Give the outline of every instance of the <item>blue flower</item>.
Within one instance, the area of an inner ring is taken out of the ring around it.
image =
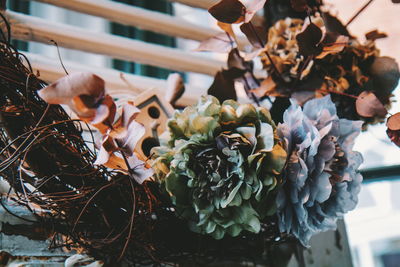
[[[305,104],[303,109],[294,103],[285,111],[283,119],[284,123],[278,126],[278,134],[285,142],[285,148],[288,154],[288,161],[284,171],[285,183],[278,193],[276,200],[280,231],[293,234],[303,245],[307,246],[312,235],[324,231],[336,228],[336,219],[356,207],[362,180],[362,176],[356,171],[362,162],[362,157],[360,153],[352,151],[355,139],[361,131],[362,122],[339,119],[336,113],[336,108],[329,95],[322,98],[310,100]]]

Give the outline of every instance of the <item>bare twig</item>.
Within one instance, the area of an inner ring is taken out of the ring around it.
[[[69,74],[65,67],[63,63],[63,60],[62,60],[60,52],[59,47],[56,41],[52,40],[49,41],[53,43],[54,43],[55,47],[56,45],[57,52],[59,59],[61,65],[64,71],[68,76]]]
[[[346,27],[350,25],[366,8],[375,0],[369,0],[368,2],[361,7],[362,8],[355,13],[345,25]]]

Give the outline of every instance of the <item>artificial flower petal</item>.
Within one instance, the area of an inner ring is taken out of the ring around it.
[[[190,229],[196,232],[207,234],[217,239],[222,239],[226,234],[237,236],[244,230],[255,233],[259,232],[261,228],[260,220],[276,207],[273,202],[263,202],[266,198],[275,193],[282,181],[280,175],[286,159],[286,153],[276,135],[275,126],[268,111],[261,107],[257,108],[249,104],[240,104],[232,100],[227,100],[220,104],[216,98],[209,96],[200,99],[196,105],[185,108],[182,112],[177,112],[168,124],[169,128],[166,136],[168,140],[163,141],[161,146],[152,150],[154,157],[153,165],[158,179],[165,182],[166,189],[176,207],[178,213],[189,221]]]
[[[357,202],[357,196],[360,191],[362,176],[356,171],[362,162],[362,158],[359,153],[352,151],[355,138],[361,131],[362,122],[339,119],[336,113],[336,108],[329,95],[322,98],[308,101],[302,110],[293,100],[291,106],[285,111],[283,124],[278,125],[278,134],[285,141],[287,152],[290,156],[289,161],[284,170],[286,182],[278,194],[276,200],[280,231],[292,234],[306,247],[312,235],[324,231],[334,229],[336,220],[345,213],[354,208]]]

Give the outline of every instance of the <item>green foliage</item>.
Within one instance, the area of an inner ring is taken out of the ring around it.
[[[188,107],[181,112],[177,112],[168,123],[168,130],[161,138],[161,146],[154,149],[155,158],[153,167],[157,171],[157,176],[165,187],[177,209],[177,215],[187,219],[192,230],[204,234],[208,234],[217,239],[223,238],[226,233],[232,236],[237,236],[244,230],[255,233],[259,232],[261,227],[260,222],[266,215],[274,212],[275,208],[274,194],[281,183],[280,174],[286,161],[286,153],[275,133],[275,125],[266,109],[248,104],[239,104],[235,101],[229,99],[221,104],[215,97],[202,97],[196,106]]]

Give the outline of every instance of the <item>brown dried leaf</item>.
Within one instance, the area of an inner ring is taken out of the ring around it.
[[[251,21],[254,16],[259,10],[263,8],[266,2],[266,0],[252,0],[246,7],[246,11],[245,18],[244,22],[247,23]]]
[[[208,90],[208,94],[211,95],[215,96],[221,103],[227,99],[231,99],[236,100],[237,98],[234,82],[236,78],[240,77],[239,73],[240,74],[244,74],[242,73],[244,72],[239,70],[235,68],[234,69],[228,70],[224,70],[217,72],[217,73],[212,84]]]
[[[234,35],[233,29],[231,24],[225,23],[218,21],[217,24],[224,32],[228,33],[231,37],[235,38],[235,33]]]
[[[107,135],[103,138],[96,160],[94,163],[96,165],[103,165],[109,168],[115,169],[126,170],[127,168],[126,164],[122,158],[114,154],[114,152],[118,151],[118,148],[113,138]]]
[[[90,97],[90,101],[91,100],[101,99],[104,94],[105,88],[105,83],[103,79],[96,75],[92,73],[86,72],[76,72],[78,73],[73,73],[62,78],[42,89],[38,92],[39,96],[49,104],[70,104],[73,97],[80,96]],[[87,100],[83,101],[86,102]]]
[[[233,41],[226,32],[224,32],[205,40],[201,42],[199,46],[195,51],[207,51],[223,53],[227,53],[231,50],[234,45]]]
[[[221,22],[232,24],[233,23],[239,23],[245,20],[246,8],[239,0],[222,0],[210,8],[209,7],[208,11],[214,18]]]
[[[277,87],[275,82],[274,81],[271,76],[269,76],[261,82],[260,87],[257,88],[251,91],[252,92],[259,98],[260,98],[267,95],[268,96],[282,96],[280,93],[276,91]]]
[[[320,54],[315,58],[320,59],[321,59],[330,54],[336,54],[340,52],[345,48],[349,41],[349,37],[343,35],[339,35],[333,43],[328,41],[328,39],[323,41],[323,50],[321,54]],[[329,36],[329,34],[325,35],[328,36]]]
[[[105,81],[93,73],[85,72],[77,72],[66,76],[60,79],[46,87],[38,91],[39,96],[45,101],[50,104],[67,104],[79,117],[90,117],[94,116],[94,109],[104,97],[105,91]]]
[[[374,116],[382,117],[386,116],[387,112],[386,108],[384,106],[381,102],[376,96],[373,92],[363,91],[358,97],[356,101],[356,109],[358,114],[363,117],[376,117]]]
[[[153,175],[153,170],[146,166],[145,162],[141,161],[134,152],[136,146],[139,141],[145,134],[145,127],[141,124],[135,121],[136,118],[140,110],[134,106],[132,102],[128,102],[123,106],[121,115],[118,121],[113,125],[112,129],[109,129],[103,139],[95,164],[99,165],[103,165],[109,168],[124,170],[129,170],[129,175],[139,183],[141,183],[148,178]],[[123,157],[125,157],[129,165],[129,169]]]
[[[141,124],[135,121],[132,121],[129,125],[126,130],[126,134],[125,135],[121,135],[115,140],[118,140],[118,143],[120,147],[127,155],[131,156],[133,153],[137,144],[142,137],[144,136],[145,132],[145,127]]]
[[[145,127],[141,124],[135,121],[135,117],[136,118],[140,111],[132,102],[128,102],[122,106],[122,112],[121,116],[118,121],[114,124],[113,129],[110,134],[115,140],[121,150],[125,153],[130,156],[132,155],[139,140],[144,136],[145,132]]]
[[[247,66],[247,65],[243,58],[240,54],[239,50],[236,47],[229,52],[227,61],[228,69],[235,68],[242,70],[246,70]]]
[[[124,127],[128,127],[131,122],[135,119],[140,112],[140,109],[139,109],[135,106],[133,102],[129,101],[123,105],[122,110],[121,121],[121,125]]]
[[[112,169],[127,171],[128,169],[125,161],[121,155],[116,153],[119,149],[114,139],[109,136],[105,136],[103,140],[96,161],[93,163],[96,165],[102,165]],[[131,155],[127,156],[127,163],[128,161],[130,171],[127,173],[133,178],[140,184],[141,184],[146,180],[153,175],[153,171],[144,161],[140,160],[136,154],[132,153]]]
[[[388,36],[387,34],[383,32],[379,32],[378,30],[375,30],[371,31],[365,34],[365,36],[367,40],[371,40],[374,41],[378,39],[385,38]]]
[[[347,29],[341,21],[336,17],[327,12],[322,12],[322,14],[321,15],[324,21],[324,24],[328,32],[331,32],[336,33],[341,35],[350,36],[350,34]]]
[[[154,173],[153,169],[151,167],[147,166],[146,162],[142,161],[138,156],[134,154],[134,155],[128,158],[128,163],[131,167],[131,171],[129,172],[129,176],[133,178],[140,184],[141,184],[153,175]]]
[[[123,105],[122,109],[122,113],[118,120],[113,126],[113,128],[110,134],[113,138],[121,139],[125,137],[127,133],[128,128],[130,125],[135,119],[140,112],[140,110],[135,106],[134,106],[133,102],[130,101]]]
[[[298,34],[297,33],[296,39],[298,43],[299,49],[299,53],[306,57],[320,54],[322,51],[322,47],[318,45],[320,43],[323,36],[322,30],[316,25],[314,23],[310,23],[303,31]]]
[[[388,129],[393,130],[400,130],[400,112],[391,116],[387,119],[387,123],[386,124],[388,128]]]
[[[38,93],[40,97],[50,104],[64,104],[69,106],[78,116],[82,120],[91,124],[100,130],[100,132],[105,133],[112,124],[114,120],[116,112],[116,106],[111,96],[105,95],[105,81],[93,73],[85,72],[71,74],[60,79],[41,90]]]
[[[263,48],[267,38],[267,32],[265,28],[261,26],[255,26],[250,23],[243,23],[240,27],[241,30],[245,35],[249,41],[253,46],[254,47],[258,49]]]
[[[391,141],[399,147],[400,147],[400,131],[398,130],[393,130],[387,129],[387,131],[386,132]]]
[[[116,105],[114,101],[110,95],[106,95],[101,104],[96,109],[96,111],[94,117],[87,121],[88,122],[95,127],[103,134],[108,130],[113,123],[115,118],[116,112]]]
[[[168,76],[167,81],[167,86],[165,96],[165,100],[171,104],[172,105],[174,105],[179,99],[183,94],[185,90],[183,79],[181,75],[177,73],[173,73]]]

